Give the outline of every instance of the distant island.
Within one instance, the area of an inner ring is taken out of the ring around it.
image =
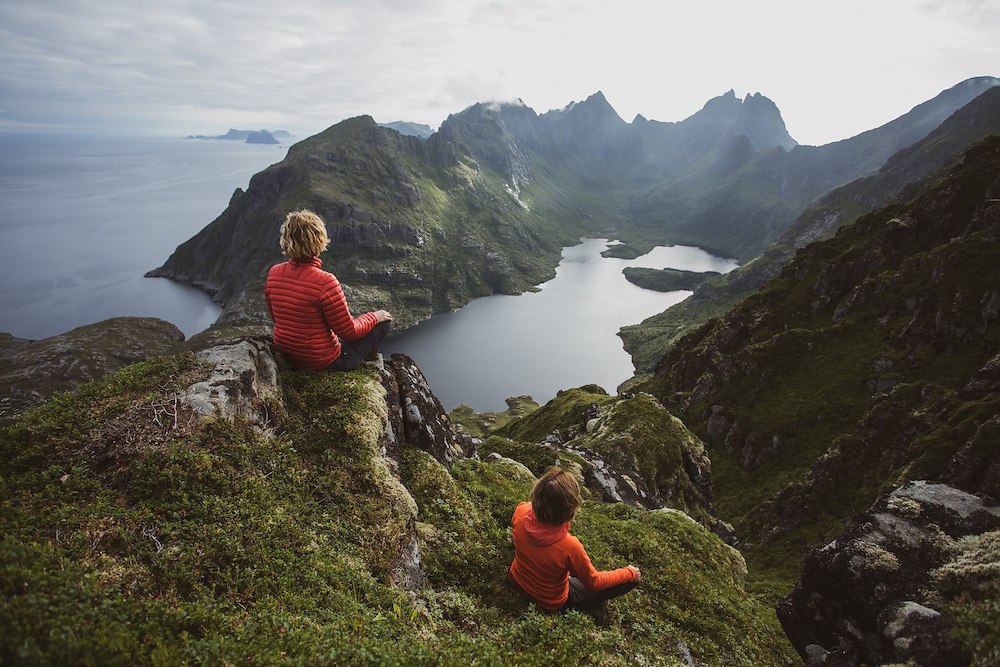
[[[427,139],[435,132],[429,125],[400,120],[387,123],[379,123],[380,126],[395,130],[401,134],[417,137],[421,139]]]
[[[710,277],[715,277],[721,274],[715,271],[695,272],[670,268],[658,269],[639,267],[628,267],[623,270],[624,277],[630,282],[642,288],[663,292],[681,290],[693,290]]]
[[[279,144],[279,139],[287,139],[294,136],[285,130],[240,130],[230,128],[226,134],[213,136],[203,135],[190,135],[186,138],[193,139],[232,140],[244,141],[245,143],[260,144]]]

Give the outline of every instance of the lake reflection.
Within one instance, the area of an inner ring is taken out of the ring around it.
[[[554,279],[540,286],[542,291],[514,296],[498,295],[477,299],[457,312],[439,314],[382,344],[384,353],[403,352],[414,358],[429,380],[432,389],[448,410],[463,402],[479,411],[504,410],[506,397],[527,394],[543,404],[559,390],[594,382],[612,392],[635,372],[617,334],[621,327],[639,322],[686,298],[691,292],[681,291],[663,293],[640,288],[626,281],[621,271],[628,266],[726,272],[736,267],[736,260],[717,258],[697,248],[682,246],[659,247],[634,261],[600,256],[609,243],[606,239],[585,239],[581,244],[565,249]]]

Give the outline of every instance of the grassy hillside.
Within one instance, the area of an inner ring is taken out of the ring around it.
[[[743,589],[742,557],[685,515],[588,501],[572,527],[602,569],[635,562],[645,576],[641,588],[614,604],[609,626],[597,627],[588,615],[543,615],[508,587],[503,574],[513,555],[508,522],[517,502],[526,498],[534,476],[513,461],[461,460],[450,471],[421,450],[402,449],[396,466],[379,453],[386,417],[385,392],[372,368],[337,375],[280,370],[281,401],[269,406],[271,438],[241,421],[202,420],[177,407],[175,396],[208,372],[194,357],[183,355],[136,364],[27,413],[0,432],[0,628],[0,662],[7,664],[494,664],[681,664],[686,649],[702,664],[783,665],[795,661],[770,608]],[[415,530],[422,555],[424,583],[410,592],[398,584],[399,555]]]

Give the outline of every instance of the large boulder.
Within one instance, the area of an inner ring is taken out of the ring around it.
[[[808,555],[802,578],[790,596],[777,607],[778,616],[794,646],[808,664],[843,665],[905,663],[909,661],[924,666],[969,665],[973,659],[972,651],[955,636],[956,621],[949,614],[949,604],[960,599],[974,599],[996,594],[1000,578],[1000,568],[996,567],[996,547],[1000,518],[1000,510],[995,501],[970,494],[947,485],[922,481],[909,482],[880,499],[867,513],[857,517],[838,539]]]
[[[199,361],[211,366],[209,377],[188,387],[181,398],[183,404],[202,417],[229,419],[239,417],[245,419],[261,429],[269,431],[271,416],[268,412],[281,403],[281,396],[273,346],[270,340],[262,338],[250,338],[217,345],[198,352],[196,357]]]

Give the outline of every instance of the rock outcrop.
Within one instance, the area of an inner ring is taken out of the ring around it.
[[[731,528],[724,528],[711,512],[711,464],[701,441],[692,433],[651,394],[639,393],[613,398],[595,384],[558,393],[552,401],[525,417],[511,421],[496,432],[501,436],[536,447],[535,461],[557,463],[575,469],[594,497],[609,502],[620,502],[646,509],[674,508],[683,511],[711,529],[717,525],[727,541],[732,541]],[[503,440],[488,439],[480,449],[487,455],[490,449],[503,448]]]
[[[39,340],[20,339],[6,334],[0,334],[0,420],[9,419],[27,408],[42,402],[57,392],[70,390],[82,383],[93,380],[127,365],[150,358],[180,352],[184,335],[176,326],[156,318],[120,317],[82,326],[63,334]]]
[[[836,540],[808,555],[803,576],[791,595],[777,607],[779,619],[796,648],[809,665],[845,666],[864,664],[910,663],[928,667],[972,664],[974,656],[953,634],[956,624],[948,609],[957,600],[989,599],[1000,592],[1000,552],[1000,508],[994,500],[981,498],[943,484],[914,480],[880,499],[868,512],[854,519],[850,527]]]
[[[472,451],[473,445],[472,440],[456,431],[447,413],[428,385],[426,378],[411,358],[401,353],[395,353],[382,366],[383,384],[386,390],[389,418],[387,428],[387,449],[394,457],[402,446],[409,446],[426,451],[443,464],[449,466]]]
[[[197,360],[211,366],[210,377],[188,387],[181,399],[183,404],[202,417],[228,419],[241,418],[268,433],[271,428],[271,416],[268,412],[281,405],[281,396],[273,345],[268,338],[251,338],[217,345],[198,352],[196,356]]]

